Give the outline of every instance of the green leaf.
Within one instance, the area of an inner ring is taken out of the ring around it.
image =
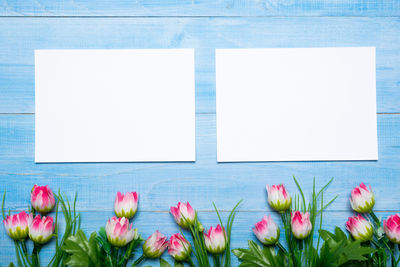
[[[172,267],[167,261],[161,258],[160,259],[160,267]]]
[[[249,248],[245,249],[241,248],[232,250],[233,254],[241,261],[240,267],[244,267],[257,266],[261,267],[278,266],[287,266],[287,261],[286,256],[282,253],[276,254],[275,247],[264,247],[262,248],[253,241],[249,241]]]
[[[104,261],[104,256],[98,243],[96,239],[97,235],[94,231],[88,241],[82,230],[78,230],[76,234],[67,238],[62,248],[68,255],[66,262],[65,261],[66,265],[72,266],[91,267],[98,266],[100,267]]]
[[[176,261],[174,263],[174,267],[184,267],[184,264],[182,262]]]
[[[14,267],[16,266],[12,263],[14,262],[10,262],[8,266],[9,267]]]

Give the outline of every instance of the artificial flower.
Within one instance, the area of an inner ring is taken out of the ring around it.
[[[264,216],[262,220],[261,221],[256,223],[254,228],[253,229],[254,234],[255,234],[259,241],[265,245],[273,245],[277,243],[279,239],[280,233],[280,229],[270,216]]]
[[[184,261],[189,257],[192,250],[190,243],[189,243],[181,234],[177,233],[173,235],[169,238],[168,245],[168,252],[175,260],[180,261]]]
[[[399,214],[395,214],[388,217],[386,221],[385,219],[383,222],[384,230],[386,234],[386,235],[390,241],[396,244],[400,244],[400,216]]]
[[[118,191],[114,204],[114,210],[117,217],[124,217],[129,219],[133,217],[135,214],[137,210],[138,204],[138,194],[135,192],[129,192],[125,194],[125,195],[119,192]]]
[[[268,204],[275,210],[279,212],[282,212],[287,210],[290,208],[292,199],[288,192],[287,192],[285,188],[282,184],[280,185],[274,185],[270,187],[269,185],[266,186],[268,194]]]
[[[350,203],[353,210],[360,213],[367,213],[371,212],[372,208],[374,207],[375,201],[374,194],[371,189],[371,187],[367,188],[367,186],[363,183],[361,183],[361,184],[353,189],[351,193]]]
[[[296,239],[303,239],[307,238],[310,234],[312,229],[312,225],[310,219],[310,214],[307,212],[303,213],[299,211],[296,211],[291,214],[291,228],[293,235]]]
[[[210,228],[207,233],[203,233],[205,243],[207,251],[215,255],[217,255],[221,253],[225,250],[226,244],[226,234],[224,229],[218,224],[216,228],[210,227]]]
[[[31,204],[34,209],[39,212],[43,214],[45,214],[49,212],[54,208],[55,204],[55,199],[52,190],[46,185],[47,186],[42,186],[34,185],[34,186],[31,193]]]
[[[38,244],[44,244],[48,242],[52,237],[54,231],[53,218],[48,216],[48,217],[45,216],[41,217],[40,215],[36,215],[36,216],[29,224],[29,238],[34,242]]]
[[[194,224],[196,216],[196,213],[188,202],[186,204],[184,203],[179,202],[177,206],[178,207],[171,207],[170,209],[172,216],[173,214],[174,219],[178,225],[184,228],[188,228],[189,226]]]
[[[144,243],[142,249],[143,247],[143,253],[145,257],[152,258],[157,258],[161,256],[163,254],[166,249],[168,245],[167,237],[162,234],[157,230],[156,232],[155,232],[150,236],[148,238]]]
[[[133,229],[131,224],[129,224],[129,220],[128,219],[124,217],[118,218],[114,216],[112,218],[108,220],[105,228],[108,241],[114,246],[118,247],[122,247],[126,245],[132,241],[132,240],[136,240],[138,237],[138,233],[137,229]]]
[[[372,239],[373,233],[373,228],[370,222],[368,221],[363,217],[359,214],[358,215],[351,217],[349,217],[347,222],[346,223],[346,229],[350,232],[354,239],[359,240],[362,242],[368,241]]]
[[[22,240],[26,238],[28,236],[29,232],[29,225],[30,223],[33,219],[32,214],[28,214],[24,211],[21,212],[10,216],[6,216],[6,219],[3,220],[4,226],[8,235],[13,239],[16,240]]]

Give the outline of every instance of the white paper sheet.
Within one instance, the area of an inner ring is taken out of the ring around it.
[[[35,162],[94,162],[195,161],[195,128],[194,49],[138,49],[136,50],[35,50],[36,109]]]
[[[378,160],[376,112],[375,47],[355,47],[353,48],[288,48],[266,49],[216,49],[216,94],[217,116],[217,161],[222,162],[251,161],[313,161],[342,160]]]

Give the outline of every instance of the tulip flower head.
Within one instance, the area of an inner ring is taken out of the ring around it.
[[[36,215],[36,217],[30,222],[29,227],[29,238],[34,242],[38,244],[44,244],[46,243],[52,238],[54,230],[53,219],[52,217],[47,217],[45,216],[41,217],[40,215]]]
[[[177,261],[184,261],[189,257],[192,250],[190,243],[181,235],[181,234],[177,233],[173,235],[169,238],[168,245],[168,253]]]
[[[111,244],[116,247],[122,247],[126,245],[132,241],[132,240],[136,240],[138,237],[138,233],[137,229],[133,229],[131,224],[129,224],[129,220],[128,219],[124,217],[118,218],[114,216],[112,218],[107,221],[105,229],[106,231],[107,238],[110,243]]]
[[[310,220],[310,216],[309,212],[303,213],[299,211],[296,211],[292,213],[291,218],[291,229],[294,237],[301,240],[307,238],[310,234],[312,229],[312,225]]]
[[[349,217],[347,222],[346,223],[346,229],[350,232],[354,239],[359,240],[362,242],[368,241],[372,239],[373,233],[373,228],[370,222],[368,221],[363,217],[359,214],[357,216]]]
[[[55,199],[52,191],[47,185],[45,186],[40,186],[34,185],[34,186],[31,193],[31,204],[34,209],[39,212],[43,214],[45,214],[49,212],[54,208],[55,204]]]
[[[371,187],[367,188],[367,186],[363,183],[361,183],[361,184],[353,189],[351,193],[350,203],[353,210],[360,213],[367,213],[371,212],[372,208],[374,207],[375,201],[374,194],[371,189]]]
[[[277,243],[279,239],[280,233],[280,229],[270,216],[264,216],[262,220],[261,221],[256,223],[254,228],[253,229],[254,234],[255,234],[259,241],[265,245],[273,245]]]
[[[16,240],[23,240],[28,237],[29,231],[29,225],[33,219],[32,214],[28,214],[24,211],[21,212],[10,216],[6,216],[6,220],[3,220],[4,226],[8,235],[13,239]]]
[[[282,212],[287,210],[290,208],[292,199],[291,198],[291,197],[283,185],[275,185],[271,186],[267,185],[266,188],[267,188],[268,196],[268,204],[275,210],[279,212]]]
[[[210,227],[208,233],[203,233],[206,248],[209,253],[216,255],[221,254],[225,249],[227,243],[225,230],[218,224],[216,228]]]
[[[396,215],[389,216],[386,221],[385,219],[383,222],[384,230],[386,234],[386,235],[390,241],[396,244],[400,244],[400,215],[398,214],[394,214]]]
[[[168,245],[167,237],[162,234],[157,230],[157,231],[152,234],[144,243],[142,249],[143,247],[143,254],[148,258],[157,258],[161,256],[164,252],[166,249]]]
[[[171,207],[170,209],[172,216],[173,214],[174,219],[178,225],[184,228],[189,228],[189,226],[194,224],[196,217],[196,213],[188,202],[186,204],[184,203],[179,202],[177,206],[178,207]]]
[[[114,210],[117,217],[124,217],[128,219],[132,218],[135,214],[137,210],[138,204],[138,194],[135,192],[129,192],[124,195],[119,192],[118,191],[114,204]]]

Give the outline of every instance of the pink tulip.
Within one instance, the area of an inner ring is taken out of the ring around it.
[[[162,234],[157,230],[157,231],[152,234],[144,243],[142,249],[143,247],[143,253],[146,257],[151,258],[157,258],[161,256],[164,252],[166,249],[168,245],[167,237]]]
[[[351,193],[350,203],[353,210],[360,213],[367,213],[371,212],[372,208],[373,208],[375,203],[374,194],[371,189],[371,187],[367,188],[364,183],[361,183],[361,184],[353,189]]]
[[[46,243],[52,238],[54,230],[53,219],[52,217],[47,217],[45,216],[41,217],[40,215],[36,215],[36,217],[30,222],[29,227],[29,238],[34,242],[40,244],[44,244]]]
[[[372,239],[373,232],[373,228],[370,222],[368,221],[363,217],[359,214],[357,216],[349,217],[347,222],[346,223],[346,229],[350,232],[354,239],[359,240],[362,242],[368,241]]]
[[[28,214],[24,211],[21,212],[10,216],[6,216],[6,218],[3,222],[7,233],[12,239],[17,240],[23,240],[28,236],[29,232],[29,225],[33,219],[32,214]]]
[[[40,186],[34,185],[33,189],[31,193],[31,204],[34,209],[39,212],[43,214],[45,214],[49,212],[54,208],[55,204],[55,199],[52,191],[47,185],[45,186]]]
[[[227,240],[226,239],[226,234],[224,229],[218,224],[216,228],[210,227],[208,233],[203,233],[204,238],[205,242],[206,248],[209,252],[215,255],[222,253],[225,249]]]
[[[383,222],[384,230],[387,236],[390,241],[396,244],[400,244],[400,216],[399,214],[395,214],[388,217],[386,221],[385,219]]]
[[[196,216],[196,213],[188,202],[186,204],[184,203],[179,202],[177,206],[178,207],[171,207],[170,209],[176,223],[180,226],[184,228],[188,228],[189,226],[194,224]]]
[[[132,241],[133,240],[138,238],[138,233],[137,229],[133,229],[131,224],[129,224],[129,220],[128,219],[124,217],[118,218],[114,216],[112,218],[108,220],[105,228],[108,241],[114,246],[117,247],[122,247],[126,245]]]
[[[125,217],[129,219],[133,217],[135,214],[137,210],[138,204],[138,194],[135,192],[129,192],[124,195],[119,192],[118,191],[114,204],[114,210],[117,217]]]
[[[254,234],[255,234],[259,241],[265,245],[273,245],[277,243],[279,239],[280,233],[280,229],[270,216],[264,216],[262,220],[261,221],[256,223],[254,228],[253,229]]]
[[[269,185],[266,186],[268,194],[268,204],[275,210],[279,212],[285,211],[289,209],[291,205],[291,201],[292,201],[291,197],[282,184],[280,185],[274,185],[270,187]]]
[[[312,229],[312,225],[309,218],[310,216],[309,212],[303,213],[299,211],[296,211],[292,213],[291,218],[291,227],[293,235],[296,239],[303,239],[307,238],[310,234]]]
[[[173,235],[169,238],[168,245],[168,253],[177,261],[185,261],[190,255],[192,249],[190,244],[181,234],[177,233]]]

